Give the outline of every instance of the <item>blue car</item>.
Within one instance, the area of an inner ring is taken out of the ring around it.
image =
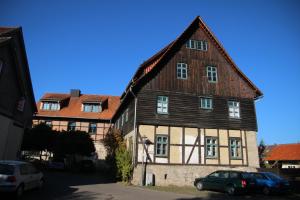
[[[277,175],[273,173],[269,172],[259,172],[257,173],[249,173],[249,175],[253,181],[253,190],[262,192],[263,194],[268,195],[272,193],[285,193],[289,191],[290,189],[290,185],[288,181]]]

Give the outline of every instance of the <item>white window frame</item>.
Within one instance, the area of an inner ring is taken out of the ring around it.
[[[242,152],[241,139],[239,138],[229,138],[230,146],[229,144],[230,150],[229,148],[230,152],[230,157],[234,159],[238,159],[242,158]]]
[[[207,41],[201,40],[195,40],[189,39],[191,40],[188,40],[186,44],[186,48],[198,50],[203,51],[207,51],[208,49],[208,45]]]
[[[96,113],[101,112],[101,105],[96,103],[83,103],[83,112],[94,112]]]
[[[157,96],[157,113],[160,114],[168,114],[168,102],[169,104],[168,96]]]
[[[188,75],[187,72],[188,74],[188,69],[187,69],[188,67],[186,63],[177,63],[176,71],[177,77],[177,79],[187,79]]]
[[[43,102],[42,103],[42,110],[56,111],[61,109],[60,108],[59,102],[51,101],[45,101]]]
[[[217,158],[218,156],[218,139],[215,137],[206,137],[205,140],[206,144],[205,145],[205,152],[206,158]]]
[[[207,75],[208,82],[213,83],[214,83],[218,82],[217,67],[213,66],[208,66],[206,67]]]
[[[128,107],[125,111],[125,122],[128,122],[129,116],[129,111]]]
[[[228,110],[229,118],[241,119],[240,118],[240,102],[236,101],[228,101]]]
[[[201,109],[205,109],[209,110],[213,109],[213,99],[209,97],[200,97],[200,107]]]

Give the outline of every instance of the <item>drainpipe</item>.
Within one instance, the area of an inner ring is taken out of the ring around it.
[[[134,137],[135,141],[137,141],[137,134],[136,119],[137,103],[137,98],[133,91],[132,90],[132,85],[129,90],[133,96],[134,98]],[[136,158],[136,153],[137,155],[136,148],[136,144],[137,146],[136,142],[133,143],[135,144],[134,147],[134,151],[133,151],[134,153],[132,162],[133,162],[134,165],[137,162],[135,158]]]

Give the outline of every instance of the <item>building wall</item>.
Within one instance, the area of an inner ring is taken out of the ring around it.
[[[97,154],[99,159],[105,159],[106,155],[106,151],[102,141],[107,133],[109,129],[110,125],[110,123],[106,123],[101,122],[97,123],[97,133],[95,134],[90,134],[90,136],[94,142]],[[70,122],[66,120],[37,119],[36,119],[34,120],[33,121],[33,125],[37,125],[38,124],[43,123],[46,121],[52,121],[52,128],[53,130],[62,131],[67,131],[68,127],[68,122]],[[89,122],[85,121],[76,121],[76,126],[75,130],[88,132],[89,126]],[[75,121],[73,120],[69,120],[71,121]],[[93,122],[94,124],[94,121],[90,121]]]
[[[144,160],[146,163],[146,156],[148,153],[148,158],[147,162],[153,172],[157,172],[161,175],[163,169],[169,169],[172,171],[168,172],[173,179],[182,177],[184,172],[191,172],[196,168],[199,172],[203,169],[204,170],[201,175],[206,175],[208,173],[221,167],[230,168],[241,168],[249,170],[255,170],[255,168],[259,167],[258,160],[258,156],[256,140],[256,132],[240,130],[194,128],[186,127],[164,126],[144,125],[139,125],[138,130],[138,143],[136,160],[140,164]],[[169,143],[168,144],[168,153],[166,157],[157,156],[155,153],[155,147],[156,143],[155,139],[157,135],[163,135],[168,136]],[[206,143],[205,137],[216,137],[218,142],[217,153],[217,158],[206,158]],[[241,151],[242,155],[239,159],[231,158],[230,152],[229,139],[232,138],[239,138],[241,141]],[[140,138],[145,137],[152,142],[148,147],[144,147]],[[161,184],[160,179],[156,179],[156,183],[160,185]],[[140,171],[135,169],[134,174],[139,173]],[[174,166],[177,170],[173,170]],[[187,169],[189,165],[191,168]],[[180,170],[184,170],[181,173]],[[164,183],[168,183],[165,180]]]
[[[21,147],[24,130],[24,129],[15,125],[13,120],[2,115],[0,115],[0,160],[16,160]]]

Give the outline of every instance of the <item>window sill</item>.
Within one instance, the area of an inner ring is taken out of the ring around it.
[[[207,159],[218,159],[218,157],[206,157],[208,156],[204,157]]]

